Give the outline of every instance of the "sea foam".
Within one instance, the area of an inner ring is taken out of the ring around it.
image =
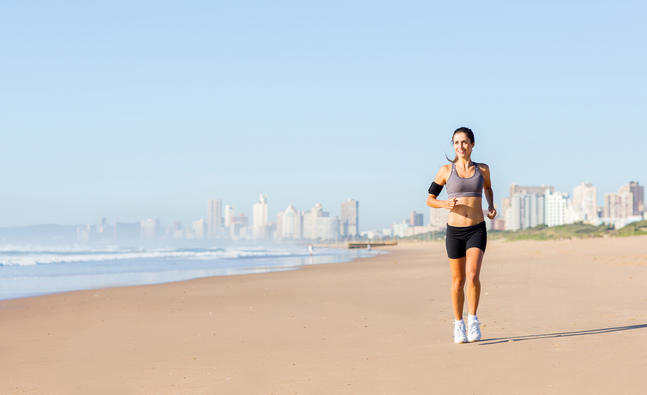
[[[85,249],[76,247],[70,248],[46,248],[42,249],[32,248],[18,248],[13,246],[0,247],[0,265],[5,266],[16,265],[25,266],[41,264],[71,263],[78,262],[93,262],[123,260],[179,258],[193,260],[229,259],[242,258],[265,257],[297,256],[303,253],[292,250],[286,249],[244,248],[218,248],[214,249],[198,248],[188,248],[128,249],[109,248],[95,249]]]

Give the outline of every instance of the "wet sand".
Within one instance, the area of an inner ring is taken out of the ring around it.
[[[402,244],[389,250],[391,254],[346,263],[310,266],[296,271],[198,279],[174,283],[73,292],[0,302],[0,394],[24,393],[297,394],[644,394],[644,373],[647,369],[647,236],[565,241],[490,241],[482,272],[482,296],[479,311],[484,341],[456,346],[452,341],[452,311],[449,296],[450,274],[442,242]]]

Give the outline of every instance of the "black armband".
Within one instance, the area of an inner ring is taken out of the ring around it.
[[[432,182],[432,183],[428,190],[428,193],[436,196],[440,196],[439,195],[443,188],[443,186],[438,184],[434,182]]]

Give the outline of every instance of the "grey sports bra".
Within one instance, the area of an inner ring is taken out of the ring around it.
[[[472,177],[466,178],[459,177],[453,162],[452,165],[451,172],[446,182],[447,191],[450,198],[457,197],[482,197],[482,191],[484,183],[484,178],[480,171],[477,163],[473,161],[475,168],[474,173]]]

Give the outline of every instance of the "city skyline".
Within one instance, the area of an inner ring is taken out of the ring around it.
[[[145,242],[164,241],[183,241],[188,240],[209,242],[232,241],[303,241],[307,240],[318,241],[355,240],[361,237],[358,229],[359,219],[359,202],[349,197],[340,203],[340,216],[331,216],[320,203],[316,203],[310,210],[298,210],[291,204],[284,210],[279,212],[276,217],[276,222],[271,222],[268,217],[268,195],[260,194],[257,202],[252,205],[253,215],[250,223],[249,218],[242,212],[237,215],[233,206],[226,205],[223,213],[223,199],[208,199],[206,217],[197,219],[185,224],[177,220],[163,225],[159,218],[147,218],[134,222],[123,222],[115,221],[111,226],[106,218],[101,218],[98,224],[76,225],[77,242],[131,242],[139,240]]]
[[[449,212],[441,208],[429,208],[429,218],[426,222],[424,214],[413,211],[403,220],[378,229],[360,229],[359,201],[349,198],[340,202],[339,216],[331,215],[320,202],[309,209],[300,210],[290,203],[284,211],[279,211],[274,222],[268,217],[269,200],[267,195],[261,193],[257,202],[253,204],[251,221],[243,212],[236,214],[236,210],[230,205],[226,205],[223,213],[223,199],[207,199],[206,216],[192,221],[185,226],[180,220],[163,225],[159,218],[146,218],[133,222],[116,221],[111,225],[105,217],[95,224],[76,225],[76,242],[109,242],[126,243],[138,240],[144,242],[193,240],[210,242],[231,241],[295,241],[329,241],[403,238],[428,233],[442,237]],[[644,186],[634,180],[620,186],[617,192],[607,192],[602,206],[596,203],[597,188],[591,183],[583,182],[574,187],[571,194],[555,190],[551,185],[534,186],[512,184],[500,210],[501,214],[493,220],[486,220],[487,230],[515,231],[540,226],[556,226],[581,222],[593,225],[605,224],[617,229],[630,223],[647,219],[644,200]],[[5,236],[13,237],[5,232]]]
[[[208,198],[205,214],[196,218],[166,218],[159,216],[137,216],[133,218],[115,217],[113,223],[133,223],[143,221],[152,221],[163,222],[170,226],[175,223],[190,224],[200,220],[204,222],[206,237],[212,237],[216,232],[215,228],[222,226],[228,227],[234,215],[246,217],[252,222],[252,227],[256,228],[266,226],[272,223],[271,219],[275,218],[286,210],[267,203],[268,195],[261,193],[260,199],[250,205],[247,209],[236,210],[234,206],[225,202],[220,198]],[[594,189],[593,196],[590,191],[587,198],[593,201],[596,208],[596,215],[603,217],[615,217],[606,213],[608,197],[629,192],[630,187],[634,193],[630,203],[632,216],[636,216],[645,211],[644,200],[644,191],[635,189],[637,186],[644,187],[639,181],[631,180],[620,186],[617,193],[613,191],[602,191],[591,182],[582,182],[570,189],[571,193],[559,191],[551,184],[545,183],[538,186],[525,186],[514,183],[510,185],[508,195],[500,198],[501,204],[496,203],[498,212],[496,219],[503,220],[506,207],[506,200],[516,193],[527,193],[543,197],[545,191],[549,190],[554,196],[556,193],[564,195],[564,199],[568,198],[577,202],[585,198],[577,196],[578,189],[588,185]],[[370,227],[362,228],[358,226],[354,228],[356,236],[365,231],[385,228],[397,223],[410,221],[411,215],[420,209],[414,208],[407,213],[403,212],[398,218]],[[358,204],[357,200],[349,198],[341,202],[341,209],[332,212],[333,216],[338,217],[341,225],[343,221],[344,203]],[[424,214],[424,226],[434,221],[427,212],[427,207],[417,214]],[[48,223],[33,223],[35,224],[0,226],[0,228],[46,225]],[[91,220],[78,223],[59,223],[56,225],[81,225],[95,223]],[[263,218],[255,224],[255,211],[258,207]],[[529,218],[531,226],[536,226],[538,222]],[[443,190],[438,199],[446,199],[442,196],[447,193]],[[297,206],[288,202],[288,208]],[[99,219],[105,220],[106,216],[99,215]],[[616,199],[616,204],[626,205],[625,200],[618,204]],[[623,212],[622,217],[631,216]],[[359,216],[354,220],[359,224]],[[325,206],[319,202],[313,204],[318,205]],[[581,220],[587,220],[584,216]],[[602,199],[597,197],[601,195]]]

